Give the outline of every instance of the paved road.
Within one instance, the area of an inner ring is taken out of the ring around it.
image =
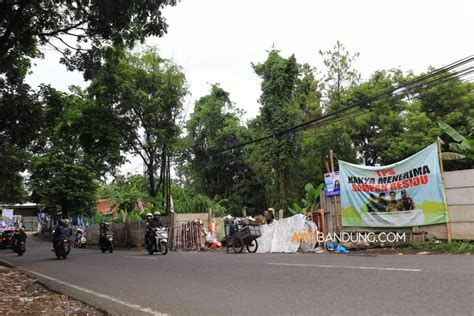
[[[180,315],[222,315],[226,314],[253,315],[308,315],[347,314],[354,315],[399,314],[474,315],[474,257],[465,255],[437,256],[358,256],[291,254],[243,254],[239,255],[220,253],[171,253],[165,256],[157,255],[150,256],[138,251],[116,251],[112,254],[103,254],[93,249],[73,250],[68,260],[57,260],[49,250],[51,244],[29,239],[25,256],[19,257],[7,250],[0,250],[0,257],[28,271],[54,289],[67,293],[112,313],[130,315],[163,314]]]

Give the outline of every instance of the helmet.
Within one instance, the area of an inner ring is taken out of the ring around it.
[[[160,216],[161,215],[159,211],[155,211],[153,214],[154,216],[158,216],[156,215]]]
[[[151,217],[154,216],[150,213],[147,213],[146,216],[147,217]]]

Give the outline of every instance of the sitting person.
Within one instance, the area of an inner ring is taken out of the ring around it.
[[[99,245],[101,245],[105,242],[107,241],[107,234],[111,233],[110,232],[109,228],[109,224],[106,222],[102,222],[101,224],[100,222],[99,237]]]
[[[148,221],[147,232],[145,238],[145,243],[147,244],[151,242],[153,243],[156,248],[156,244],[154,241],[156,228],[162,228],[163,226],[162,222],[160,218],[160,212],[157,211],[153,213],[153,217]]]

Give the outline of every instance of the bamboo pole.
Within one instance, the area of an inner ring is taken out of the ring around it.
[[[333,195],[334,208],[336,217],[336,232],[339,232],[340,230],[339,207],[338,200],[336,195]],[[330,152],[330,156],[331,172],[333,172],[335,171],[334,164],[333,151],[331,148]]]
[[[439,139],[437,140],[438,152],[438,156],[440,167],[441,179],[442,177],[443,190],[445,191],[446,186],[445,182],[444,171],[442,156],[442,154],[441,143]],[[448,219],[446,225],[447,239],[448,243],[451,243],[452,238],[451,237],[451,229],[449,219],[449,210],[448,208],[447,213]]]

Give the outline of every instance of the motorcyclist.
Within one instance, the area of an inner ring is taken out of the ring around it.
[[[54,251],[55,246],[65,238],[67,238],[69,242],[70,244],[70,242],[72,235],[72,230],[69,226],[68,220],[66,219],[62,219],[64,220],[60,220],[55,229],[53,235],[53,250],[51,251]],[[69,251],[71,249],[69,244]]]
[[[107,234],[110,234],[109,224],[106,222],[102,222],[100,223],[99,238],[99,244],[102,245],[104,241],[105,242],[106,242],[107,236]]]
[[[15,232],[12,237],[11,244],[13,246],[14,246],[17,240],[24,241],[26,241],[27,237],[24,226],[21,226],[15,230]]]
[[[146,237],[146,242],[148,243],[153,241],[155,237],[155,229],[158,228],[162,228],[163,226],[162,222],[160,218],[160,212],[156,211],[155,211],[152,218],[148,221]],[[153,242],[153,245],[154,243],[156,248],[156,243]]]

